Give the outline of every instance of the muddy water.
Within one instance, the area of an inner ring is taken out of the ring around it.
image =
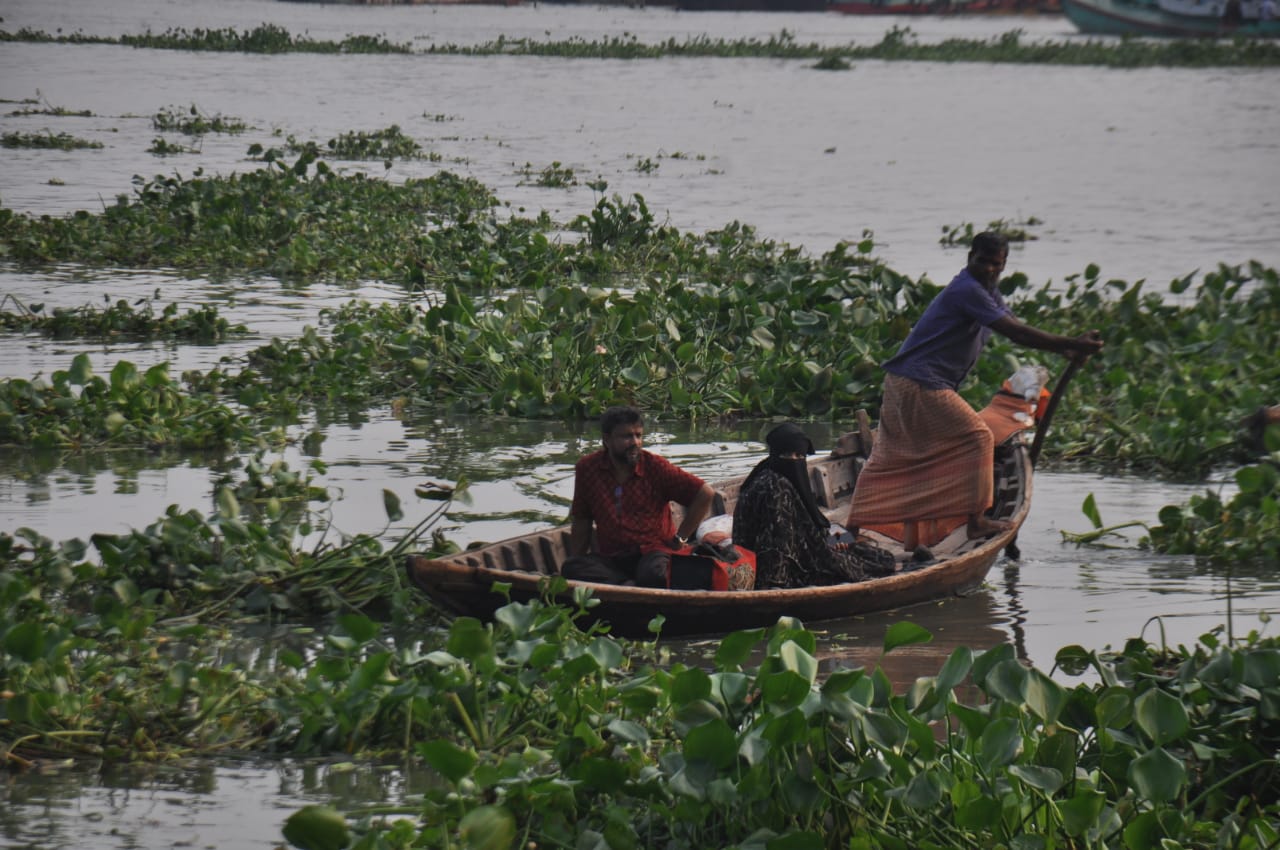
[[[1015,253],[1010,263],[1036,281],[1059,280],[1094,261],[1107,275],[1161,285],[1192,270],[1255,258],[1276,266],[1280,210],[1274,191],[1280,152],[1280,110],[1274,109],[1278,70],[1125,69],[862,61],[848,72],[821,72],[802,61],[695,59],[585,61],[555,58],[416,56],[248,56],[94,46],[7,44],[0,54],[0,97],[94,112],[93,118],[3,117],[4,129],[34,132],[47,126],[103,142],[105,150],[76,152],[8,151],[0,162],[0,192],[7,207],[44,212],[96,206],[129,189],[131,175],[250,168],[243,156],[250,143],[280,144],[273,132],[324,142],[342,132],[398,125],[443,159],[438,163],[394,164],[392,178],[445,168],[477,176],[510,203],[569,216],[590,208],[596,198],[584,182],[603,177],[611,192],[644,194],[654,212],[680,227],[708,229],[741,219],[767,236],[820,251],[872,229],[895,267],[909,274],[949,278],[957,254],[937,244],[944,226],[1039,218],[1038,239]],[[372,33],[413,45],[482,43],[503,34],[519,37],[766,38],[787,30],[800,42],[865,43],[877,41],[893,22],[881,18],[817,14],[689,14],[666,9],[625,10],[548,5],[509,8],[358,8],[252,0],[221,2],[125,0],[101,4],[8,0],[0,5],[3,26],[116,35],[177,27],[251,27],[267,21],[320,39]],[[148,119],[162,108],[191,106],[240,118],[256,128],[240,136],[206,137],[200,154],[161,158],[145,153],[156,134]],[[910,21],[923,41],[950,37],[993,38],[1016,27],[1029,39],[1079,40],[1064,18],[1048,17]],[[526,163],[537,172],[555,161],[573,169],[583,184],[568,191],[521,185]],[[659,167],[637,171],[645,158]]]
[[[1037,281],[1060,281],[1094,261],[1106,275],[1160,286],[1195,270],[1254,259],[1280,266],[1280,210],[1275,195],[1280,157],[1280,72],[861,63],[845,73],[816,72],[802,62],[729,60],[593,61],[413,56],[239,56],[93,46],[5,44],[0,50],[1,129],[64,132],[104,142],[101,151],[6,151],[0,158],[0,202],[14,209],[55,215],[108,203],[139,174],[248,169],[247,146],[277,144],[284,134],[322,142],[342,132],[399,126],[441,157],[441,163],[394,163],[392,180],[445,168],[482,179],[512,206],[568,219],[597,200],[586,186],[558,191],[526,185],[524,170],[559,163],[624,195],[638,193],[673,226],[702,230],[739,220],[817,254],[872,229],[890,263],[908,274],[945,280],[962,264],[962,255],[937,243],[944,227],[1036,217],[1038,239],[1017,250],[1009,264]],[[998,564],[985,590],[967,599],[829,624],[822,653],[834,663],[875,662],[885,626],[906,616],[935,632],[934,646],[898,651],[884,661],[899,681],[933,672],[950,647],[1009,643],[1045,670],[1063,644],[1117,645],[1140,631],[1178,643],[1221,625],[1253,629],[1259,612],[1280,608],[1280,582],[1273,575],[1208,569],[1188,559],[1156,557],[1118,539],[1118,548],[1079,550],[1061,536],[1088,527],[1079,505],[1092,492],[1106,522],[1153,520],[1158,509],[1201,489],[1133,479],[1048,472],[1038,476],[1020,564]],[[342,807],[412,798],[413,778],[397,772],[229,763],[123,775],[56,773],[10,777],[0,785],[0,847],[271,847],[284,817],[304,803],[330,799]],[[420,46],[508,37],[769,38],[785,29],[801,41],[874,43],[895,21],[834,15],[708,14],[563,6],[370,8],[246,0],[116,0],[96,3],[0,0],[0,27],[116,35],[180,27],[252,27],[267,21],[321,39],[368,33]],[[333,522],[348,533],[382,529],[381,489],[393,489],[410,509],[403,527],[415,523],[415,484],[464,476],[472,482],[472,502],[450,512],[445,531],[459,543],[494,539],[563,520],[570,496],[572,462],[596,443],[590,428],[560,424],[438,418],[402,420],[378,409],[356,419],[323,424],[326,483],[338,497]],[[245,341],[218,347],[89,344],[10,336],[0,340],[0,376],[24,378],[62,368],[84,351],[103,372],[118,360],[199,370],[299,328],[348,298],[395,299],[398,291],[375,281],[353,286],[191,278],[162,271],[57,269],[37,273],[0,267],[0,297],[64,306],[159,294],[160,303],[211,303],[253,332]],[[123,529],[159,518],[167,504],[209,508],[211,473],[203,457],[117,454],[67,458],[0,449],[0,531],[29,526],[56,538]],[[654,426],[651,441],[664,454],[710,479],[742,473],[756,461],[763,422],[721,428]],[[242,136],[207,137],[197,155],[149,156],[154,112],[191,105],[253,124]],[[1078,39],[1061,17],[911,20],[920,39],[991,38],[1016,27],[1029,39]],[[93,117],[13,116],[27,97]],[[293,450],[285,455],[296,468],[310,459]],[[831,434],[817,427],[814,441],[830,446]]]

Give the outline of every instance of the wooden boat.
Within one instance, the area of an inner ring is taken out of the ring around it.
[[[1173,15],[1218,21],[1223,17],[1226,5],[1225,0],[1155,0],[1155,4],[1163,11]],[[1258,22],[1262,14],[1262,0],[1243,0],[1240,4],[1240,13],[1242,21],[1246,23]]]
[[[673,6],[683,11],[723,11],[736,12],[740,11],[789,12],[820,12],[825,10],[826,0],[674,0]]]
[[[1056,13],[1062,11],[1058,0],[829,0],[826,7],[828,11],[854,15],[959,15],[1017,13]]]
[[[880,3],[875,0],[832,0],[827,6],[829,11],[854,15],[926,15],[947,14],[951,6],[949,0],[922,0],[916,3],[909,0],[884,0]]]
[[[486,5],[512,6],[519,5],[523,0],[287,0],[287,2],[295,2],[334,5],[373,5],[377,6],[400,5]]]
[[[1219,18],[1170,12],[1153,0],[1061,0],[1063,13],[1080,31],[1087,34],[1165,37],[1193,37],[1226,38],[1244,37],[1267,38],[1280,37],[1280,20],[1246,21],[1238,26],[1225,25]]]
[[[863,531],[863,537],[896,555],[900,565],[896,574],[859,583],[767,590],[731,591],[687,591],[572,582],[560,598],[572,599],[575,587],[589,587],[599,604],[590,612],[593,618],[609,622],[613,633],[626,637],[652,637],[648,624],[658,615],[665,617],[660,633],[665,636],[712,634],[772,625],[783,615],[808,623],[898,608],[973,591],[1017,534],[1029,511],[1032,485],[1032,457],[1020,431],[997,447],[994,466],[995,500],[990,516],[1011,521],[1011,529],[984,540],[967,540],[964,525],[930,548],[935,560],[917,565],[898,541],[872,531]],[[545,580],[556,573],[567,552],[570,528],[563,526],[518,537],[439,559],[410,554],[406,568],[413,583],[452,613],[488,619],[506,602],[493,586],[502,583],[513,600],[525,601],[543,596]],[[870,437],[869,426],[859,434],[849,434],[830,454],[809,463],[815,497],[826,514],[836,522],[844,521]],[[745,476],[718,485],[717,512],[731,514]],[[1049,423],[1046,415],[1037,438]]]

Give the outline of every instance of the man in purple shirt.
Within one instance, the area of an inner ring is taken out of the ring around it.
[[[904,547],[912,551],[919,541],[915,531],[920,520],[961,517],[971,538],[985,537],[1008,528],[1008,523],[983,516],[993,499],[992,469],[994,442],[991,431],[957,391],[994,331],[1022,345],[1079,359],[1100,351],[1103,344],[1097,330],[1073,338],[1047,332],[1017,320],[1004,302],[997,286],[1009,252],[1005,236],[987,231],[974,237],[966,266],[931,302],[896,354],[883,364],[886,375],[878,434],[868,462],[859,477],[847,525],[852,528],[905,523]]]

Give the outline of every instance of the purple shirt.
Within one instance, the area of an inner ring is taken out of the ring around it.
[[[991,334],[990,325],[1004,316],[1011,315],[998,290],[989,290],[972,276],[966,267],[931,302],[896,354],[882,365],[886,371],[915,381],[929,389],[957,389],[972,368]]]

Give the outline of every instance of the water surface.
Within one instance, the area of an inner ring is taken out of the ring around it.
[[[963,264],[962,252],[938,244],[943,227],[1036,217],[1038,239],[1015,250],[1009,265],[1037,282],[1059,282],[1095,261],[1107,275],[1158,287],[1198,269],[1255,259],[1280,267],[1280,210],[1275,192],[1280,160],[1280,71],[1065,68],[1010,65],[860,62],[849,72],[818,72],[802,61],[683,59],[622,61],[519,57],[236,55],[91,46],[4,44],[0,54],[0,127],[6,132],[52,130],[102,141],[103,151],[6,151],[0,159],[0,202],[15,209],[54,216],[111,203],[139,175],[246,170],[249,144],[278,145],[287,134],[322,143],[340,133],[400,126],[442,160],[393,164],[392,180],[450,170],[481,179],[513,208],[567,220],[598,200],[585,185],[562,191],[527,185],[527,174],[559,161],[585,181],[603,177],[610,193],[642,194],[659,218],[681,228],[706,231],[739,220],[815,254],[872,229],[889,264],[910,275],[945,281]],[[1154,520],[1157,510],[1203,489],[1130,478],[1049,471],[1038,475],[1020,561],[997,564],[986,588],[969,598],[823,625],[822,654],[831,664],[874,664],[886,625],[907,617],[935,632],[933,646],[903,649],[884,661],[899,682],[933,672],[950,648],[1013,643],[1024,658],[1047,670],[1062,645],[1115,646],[1138,634],[1184,644],[1215,627],[1255,628],[1259,612],[1280,608],[1280,585],[1273,572],[1217,569],[1136,549],[1134,535],[1111,548],[1078,549],[1061,536],[1089,528],[1079,506],[1092,492],[1105,521]],[[0,787],[0,847],[274,847],[286,815],[307,802],[329,800],[342,807],[412,798],[412,777],[400,771],[345,771],[314,765],[219,762],[125,775],[69,771],[9,776]],[[785,29],[802,42],[872,43],[899,20],[818,14],[692,14],[670,10],[530,4],[520,7],[356,7],[249,0],[0,1],[0,27],[115,35],[180,27],[249,28],[268,21],[320,39],[372,33],[419,46],[510,38],[769,38]],[[590,425],[426,416],[402,418],[380,408],[321,426],[336,529],[351,533],[383,530],[382,488],[396,492],[409,510],[388,536],[413,525],[433,503],[417,502],[412,489],[427,480],[471,480],[471,502],[450,510],[445,533],[460,543],[496,539],[563,521],[572,491],[572,463],[598,443]],[[402,293],[381,282],[291,285],[255,278],[207,279],[158,270],[0,269],[0,295],[58,307],[159,295],[160,304],[216,304],[226,318],[249,326],[249,338],[214,347],[0,338],[0,376],[26,378],[64,368],[85,352],[102,373],[119,360],[201,370],[319,320],[320,311],[351,298],[396,299]],[[0,449],[0,532],[28,526],[57,539],[145,526],[172,504],[211,511],[211,459],[179,454],[40,455]],[[766,422],[724,426],[651,425],[656,450],[709,479],[738,475],[756,463]],[[197,154],[160,158],[148,154],[156,111],[193,105],[252,124],[243,136],[206,136]],[[922,39],[994,38],[1015,27],[1034,39],[1079,39],[1061,17],[927,19],[909,22]],[[28,98],[94,116],[10,115]],[[820,449],[848,422],[812,429]],[[311,458],[293,448],[283,455],[297,469]],[[711,644],[693,641],[682,648],[695,657]],[[644,174],[635,165],[647,157],[660,167]]]
[[[910,275],[949,279],[963,260],[937,243],[945,226],[1038,218],[1037,239],[1016,252],[1009,265],[1037,281],[1060,280],[1096,261],[1105,275],[1163,285],[1198,269],[1255,259],[1277,266],[1280,213],[1274,190],[1280,153],[1280,111],[1275,108],[1278,69],[1116,69],[985,64],[859,62],[848,72],[815,71],[809,61],[740,59],[587,60],[533,57],[241,55],[96,46],[8,44],[0,54],[0,97],[94,111],[94,118],[3,117],[4,129],[33,132],[48,126],[105,143],[101,151],[7,151],[0,163],[0,196],[10,208],[53,214],[100,205],[129,190],[131,176],[255,168],[244,157],[249,144],[280,145],[281,134],[323,143],[341,133],[397,125],[443,159],[437,163],[394,163],[392,179],[447,169],[475,176],[517,208],[546,209],[565,219],[590,209],[597,198],[584,182],[603,177],[611,193],[642,194],[656,213],[678,227],[706,230],[737,220],[816,253],[872,229],[893,266]],[[94,5],[8,1],[0,6],[5,28],[76,29],[111,35],[177,27],[254,26],[267,20],[318,37],[384,32],[393,40],[477,44],[501,35],[593,39],[633,32],[646,41],[703,34],[718,38],[769,37],[785,28],[801,41],[876,41],[897,20],[832,14],[694,14],[665,10],[567,7],[349,7],[250,0],[223,2],[128,0]],[[240,136],[206,136],[200,154],[161,158],[145,153],[156,135],[149,118],[162,108],[195,104],[204,112],[239,117],[255,129]],[[994,37],[1015,28],[1037,38],[1078,39],[1060,16],[912,20],[923,37]],[[537,172],[555,162],[573,169],[583,184],[568,190],[526,186],[525,165]],[[646,157],[660,166],[646,173],[635,168]]]

